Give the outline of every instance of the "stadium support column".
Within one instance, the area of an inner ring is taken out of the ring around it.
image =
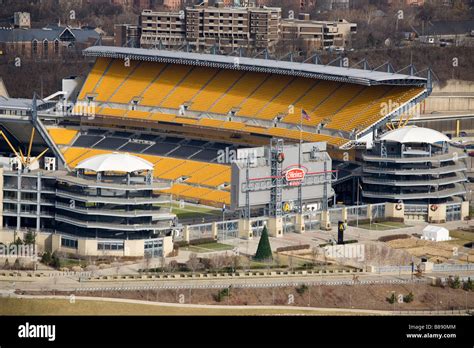
[[[298,212],[295,217],[295,233],[304,233],[305,231],[305,224],[304,217],[302,213],[303,212]]]
[[[271,198],[270,197],[268,228],[269,235],[273,237],[283,237],[282,196],[283,177],[282,172],[282,160],[280,159],[283,153],[283,139],[271,139],[271,146],[270,158],[271,162],[271,177],[272,185],[270,194]]]
[[[190,241],[190,237],[189,226],[187,225],[185,225],[183,231],[183,239],[185,242],[189,242]]]
[[[321,230],[327,230],[327,231],[331,230],[331,224],[329,211],[327,209],[321,211],[321,221],[320,226]]]
[[[251,223],[250,219],[241,218],[238,222],[239,233],[239,237],[241,238],[250,240],[253,239],[253,234],[252,230]]]
[[[253,238],[253,234],[251,225],[250,216],[251,215],[250,208],[250,191],[248,186],[250,175],[249,177],[250,159],[251,158],[247,157],[246,162],[246,179],[247,187],[245,193],[246,204],[242,212],[243,213],[238,223],[239,235],[240,238],[247,239],[249,240]]]

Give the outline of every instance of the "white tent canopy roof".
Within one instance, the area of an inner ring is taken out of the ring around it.
[[[450,140],[447,136],[437,131],[432,129],[419,127],[415,126],[408,126],[392,130],[384,134],[380,138],[380,140],[384,140],[389,142],[408,143],[427,143],[431,144],[441,142],[449,142]]]
[[[90,170],[96,172],[124,172],[129,173],[153,169],[153,164],[139,157],[131,155],[127,153],[111,153],[109,154],[103,154],[91,157],[79,163],[76,167],[76,169]]]

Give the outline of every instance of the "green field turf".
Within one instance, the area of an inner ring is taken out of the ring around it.
[[[410,226],[403,223],[397,222],[386,221],[384,222],[368,224],[359,224],[358,227],[361,228],[369,230],[376,230],[381,231],[402,228],[410,227]],[[355,224],[351,224],[351,226],[355,226]]]
[[[178,219],[195,218],[203,217],[211,215],[212,216],[221,216],[222,214],[221,210],[208,207],[200,206],[196,206],[187,204],[181,208],[178,203],[171,204],[172,209],[172,213],[177,215]],[[170,204],[162,205],[160,206],[166,207],[170,207]]]
[[[188,250],[192,252],[201,253],[207,252],[218,251],[233,250],[234,246],[226,244],[218,243],[207,243],[205,244],[193,245],[189,245],[189,246],[182,249],[187,250]]]

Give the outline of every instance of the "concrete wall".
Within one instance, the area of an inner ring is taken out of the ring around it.
[[[434,86],[433,91],[429,98],[426,99],[422,106],[422,111],[424,108],[424,113],[430,113],[434,111],[441,112],[450,112],[474,110],[474,82],[470,81],[456,80],[448,80],[446,85],[440,86],[441,85]]]
[[[124,240],[124,250],[98,250],[97,245],[100,240],[90,239],[78,238],[78,248],[76,249],[61,246],[61,234],[43,233],[36,233],[37,248],[38,252],[50,251],[51,252],[60,252],[82,256],[112,256],[121,257],[125,256],[130,257],[144,257],[144,240]],[[26,232],[20,231],[15,233],[13,230],[2,230],[0,233],[0,243],[7,244],[12,243],[16,237],[23,239]],[[169,255],[173,250],[173,241],[171,236],[163,237],[163,252],[165,256]]]

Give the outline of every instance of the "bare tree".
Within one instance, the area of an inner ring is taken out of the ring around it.
[[[196,253],[191,253],[188,260],[186,264],[189,269],[194,273],[203,266],[199,258],[198,258]]]

